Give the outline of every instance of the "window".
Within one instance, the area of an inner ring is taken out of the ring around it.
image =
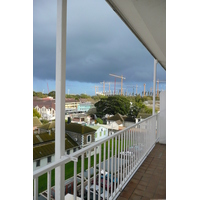
[[[106,135],[106,130],[104,130],[104,135]]]
[[[100,138],[102,134],[100,130]]]
[[[76,152],[76,148],[75,149],[74,147],[73,152]]]
[[[36,160],[36,167],[39,167],[40,165],[40,160]]]
[[[95,134],[95,138],[97,138],[97,131]]]
[[[67,155],[69,155],[70,154],[70,150],[67,150]]]
[[[48,156],[47,159],[47,163],[51,163],[51,156]]]
[[[87,137],[87,141],[88,143],[91,142],[91,135],[88,135]]]

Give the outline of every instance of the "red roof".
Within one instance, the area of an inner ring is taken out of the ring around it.
[[[47,109],[52,108],[55,110],[55,99],[51,99],[45,100],[47,99],[42,99],[38,100],[40,99],[34,100],[33,98],[33,107],[35,108],[37,106],[40,108],[42,108],[44,105]]]

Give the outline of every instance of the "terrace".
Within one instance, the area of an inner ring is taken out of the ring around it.
[[[66,55],[66,14],[67,2],[64,0],[57,0],[57,29],[56,52],[56,118],[55,151],[55,162],[33,172],[34,186],[34,199],[38,200],[38,180],[40,176],[47,173],[47,199],[51,199],[52,175],[52,170],[55,170],[55,199],[65,199],[65,192],[64,190],[65,182],[64,178],[66,174],[64,170],[66,164],[72,162],[74,167],[73,179],[74,185],[73,190],[74,200],[76,199],[78,190],[77,183],[77,174],[81,173],[80,192],[80,198],[84,200],[84,196],[88,199],[92,198],[90,192],[85,195],[85,186],[91,187],[92,181],[95,187],[97,174],[100,182],[101,170],[107,171],[110,175],[112,180],[118,180],[111,184],[111,190],[106,192],[106,180],[108,185],[110,180],[103,176],[103,194],[98,195],[98,199],[136,199],[166,198],[166,159],[165,155],[166,149],[166,93],[162,92],[160,98],[160,113],[155,114],[155,101],[156,69],[158,61],[165,70],[166,68],[165,19],[166,15],[165,13],[166,1],[151,1],[151,2],[143,0],[139,1],[125,0],[127,1],[113,0],[106,0],[113,9],[155,58],[154,62],[153,115],[142,121],[105,138],[70,155],[65,155],[64,151],[65,149],[65,89]],[[85,182],[84,175],[86,169],[94,168],[93,175],[89,169],[87,176],[89,181]],[[88,154],[88,161],[85,160],[85,154]],[[97,155],[97,147],[100,151]],[[91,157],[91,152],[95,153]],[[92,197],[95,198],[95,193]]]

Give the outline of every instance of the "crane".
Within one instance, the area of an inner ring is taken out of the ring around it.
[[[99,83],[102,84],[103,83],[103,94],[105,91],[105,84],[109,84],[109,95],[110,93],[110,84],[115,84],[116,86],[116,82],[107,82],[104,81]],[[118,81],[117,84],[119,83]]]
[[[167,82],[165,81],[159,81],[159,78],[157,81],[157,98],[159,95],[159,82]]]
[[[95,87],[95,96],[97,91],[98,93],[98,88],[103,86],[93,86],[91,87]],[[96,91],[96,89],[97,89],[97,90]]]
[[[102,84],[103,82],[103,94],[105,94],[105,81],[99,83]]]
[[[145,90],[146,84],[144,84],[144,97],[145,95]]]
[[[126,87],[130,87],[133,88],[133,97],[134,95],[134,88],[136,88],[136,86],[132,85],[126,85]]]
[[[121,78],[121,97],[123,94],[123,79],[127,79],[121,75],[122,76],[118,76],[113,74],[108,74],[111,76],[118,77],[116,78]]]
[[[49,93],[48,81],[47,83],[48,95]]]

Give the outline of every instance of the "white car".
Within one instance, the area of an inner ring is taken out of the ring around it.
[[[95,200],[98,200],[98,194],[99,196],[99,193],[101,198],[99,199],[103,199],[103,188],[99,187],[99,185],[96,185],[96,190],[95,195],[96,193],[95,198]],[[94,186],[95,185],[91,185],[90,190],[90,200],[93,200]],[[107,191],[105,189],[105,199],[107,199],[107,195],[108,195]],[[88,189],[88,184],[85,188],[86,192],[86,196],[87,195]]]

